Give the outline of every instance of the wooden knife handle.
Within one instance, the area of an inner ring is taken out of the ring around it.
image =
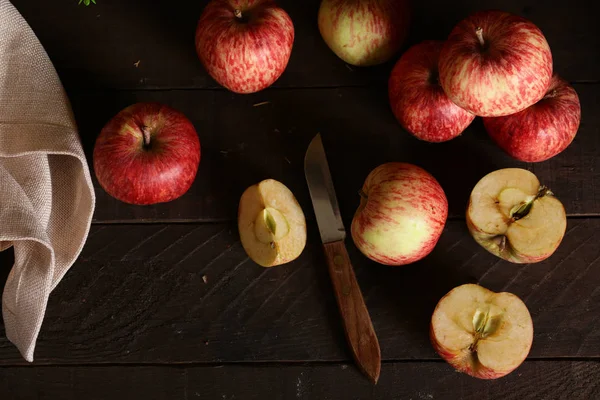
[[[345,246],[344,241],[324,244],[324,247],[330,274],[340,312],[343,320],[346,337],[351,348],[353,356],[360,369],[370,378],[373,383],[377,383],[380,374],[381,360],[380,347],[366,306]]]

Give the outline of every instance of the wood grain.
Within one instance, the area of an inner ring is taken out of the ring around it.
[[[582,104],[582,125],[574,141],[566,151],[546,162],[533,165],[515,161],[491,142],[479,118],[458,138],[446,143],[434,144],[418,141],[401,129],[388,107],[386,89],[372,88],[269,90],[259,94],[241,97],[218,91],[177,91],[135,92],[89,91],[75,93],[71,96],[89,162],[95,139],[103,125],[122,108],[137,101],[159,101],[179,109],[191,118],[198,132],[202,146],[202,158],[197,179],[188,193],[172,203],[144,207],[127,205],[110,197],[96,184],[97,202],[95,222],[170,222],[189,221],[200,222],[227,221],[236,219],[239,198],[247,187],[266,178],[279,179],[293,191],[308,217],[313,220],[312,206],[304,178],[303,161],[307,146],[317,132],[321,132],[343,217],[351,218],[360,201],[358,192],[369,172],[382,163],[389,161],[406,161],[422,166],[436,177],[448,196],[451,217],[462,218],[470,192],[479,179],[495,169],[514,166],[534,170],[542,182],[551,188],[564,203],[569,215],[600,215],[600,162],[595,149],[600,148],[600,114],[595,111],[600,105],[600,85],[576,85]],[[266,100],[270,103],[256,106]]]
[[[241,366],[221,365],[210,367],[142,367],[113,366],[109,367],[54,367],[3,368],[0,374],[0,397],[13,400],[48,399],[74,400],[137,399],[216,399],[220,400],[307,399],[331,399],[392,400],[396,399],[435,400],[473,400],[486,399],[511,400],[534,399],[546,400],[561,399],[595,399],[600,397],[600,364],[593,361],[528,361],[505,378],[489,381],[479,380],[452,371],[447,364],[440,362],[408,362],[383,364],[380,382],[375,386],[370,385],[350,364],[312,365],[245,365]]]
[[[77,6],[77,0],[49,1],[12,0],[33,28],[50,55],[67,87],[72,88],[219,88],[201,65],[195,52],[194,37],[197,22],[207,0],[180,0],[175,7],[170,0],[157,0],[150,2],[142,0],[104,0],[91,7]],[[516,13],[530,19],[542,29],[552,49],[555,70],[569,81],[600,81],[600,71],[597,67],[600,47],[600,29],[590,0],[575,0],[550,6],[542,0],[488,0],[483,3],[478,0],[460,0],[449,2],[442,0],[431,0],[426,2],[413,1],[413,13],[410,36],[401,52],[410,45],[426,39],[446,39],[455,24],[472,12],[487,8],[494,8]],[[328,87],[385,84],[391,68],[399,55],[380,67],[370,68],[349,67],[329,50],[320,36],[317,25],[318,0],[279,0],[279,4],[290,14],[295,26],[296,36],[291,58],[286,71],[276,83],[275,87]]]
[[[188,224],[95,225],[80,258],[51,295],[37,347],[35,364],[112,363],[181,363],[283,361],[350,361],[353,357],[347,346],[318,231],[314,224],[308,226],[308,243],[303,253],[295,262],[269,269],[259,267],[246,257],[240,244],[235,223],[198,225]],[[422,261],[409,266],[395,268],[380,266],[366,259],[347,238],[346,245],[378,338],[383,360],[438,360],[428,339],[429,320],[437,301],[453,287],[469,282],[477,282],[492,290],[513,292],[525,301],[533,317],[535,334],[530,358],[582,357],[600,359],[600,267],[600,219],[577,219],[568,220],[567,235],[556,253],[546,261],[537,264],[517,265],[500,260],[479,247],[470,236],[462,220],[448,223],[434,251]],[[25,364],[13,345],[7,341],[0,323],[0,365]]]
[[[333,285],[334,293],[342,319],[345,334],[352,354],[358,366],[369,378],[373,383],[377,383],[380,375],[381,361],[381,351],[374,328],[359,285],[356,278],[353,266],[343,241],[324,244],[325,255],[331,280]]]

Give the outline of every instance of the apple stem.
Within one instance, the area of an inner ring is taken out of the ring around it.
[[[237,9],[235,9],[234,12],[235,17],[241,20],[243,16],[242,15],[242,14],[241,10]]]
[[[359,193],[360,197],[365,200],[369,199],[368,198],[367,194],[361,189],[358,193]]]
[[[554,195],[552,191],[547,187],[545,185],[541,185],[536,196],[536,199],[539,198],[549,195],[549,196],[553,196]]]
[[[477,27],[475,31],[476,34],[478,39],[481,46],[484,46],[485,44],[485,42],[483,36],[483,30],[481,27]]]
[[[149,130],[145,125],[142,129],[144,142],[144,146],[147,147],[150,145],[151,139],[151,134]]]

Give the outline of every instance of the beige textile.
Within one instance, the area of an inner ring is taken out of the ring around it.
[[[88,234],[95,205],[95,196],[88,166],[82,148],[69,102],[56,72],[47,54],[28,24],[8,0],[0,0],[0,251],[14,247],[15,261],[6,283],[2,298],[2,312],[7,338],[16,346],[27,361],[33,361],[36,341],[41,328],[49,296],[79,255]],[[5,264],[0,268],[11,268]]]

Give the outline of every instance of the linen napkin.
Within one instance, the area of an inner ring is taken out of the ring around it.
[[[16,259],[7,280],[2,297],[2,311],[7,337],[17,348],[26,361],[32,362],[37,338],[41,328],[49,296],[79,255],[88,234],[95,205],[95,197],[90,174],[68,99],[57,74],[47,54],[28,24],[8,0],[0,0],[0,252],[13,246]]]

